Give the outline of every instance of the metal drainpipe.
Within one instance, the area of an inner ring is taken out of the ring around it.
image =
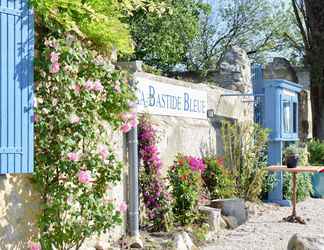
[[[129,224],[129,233],[131,237],[135,237],[139,236],[139,205],[138,170],[138,144],[137,131],[137,127],[131,129],[127,134],[128,155],[129,171],[129,208],[128,212]]]

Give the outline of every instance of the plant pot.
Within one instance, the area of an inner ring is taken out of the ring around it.
[[[295,155],[291,155],[293,156],[286,157],[286,164],[288,168],[296,168],[298,164],[299,156]]]

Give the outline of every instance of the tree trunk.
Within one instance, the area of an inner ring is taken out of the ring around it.
[[[305,0],[306,4],[306,24],[308,24],[309,30],[310,47],[306,51],[306,60],[310,66],[311,94],[312,109],[313,119],[313,137],[324,140],[324,0]]]

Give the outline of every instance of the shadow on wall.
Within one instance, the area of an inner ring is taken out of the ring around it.
[[[31,175],[23,174],[25,175],[0,175],[0,200],[2,201],[0,207],[0,249],[13,250],[21,250],[28,249],[27,246],[29,240],[38,233],[36,222],[36,218],[40,211],[40,196],[35,190],[31,181]]]

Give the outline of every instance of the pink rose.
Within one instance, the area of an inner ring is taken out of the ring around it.
[[[50,73],[55,74],[59,72],[60,68],[60,64],[57,62],[56,62],[52,64],[50,69]]]
[[[80,170],[78,174],[77,173],[78,179],[78,181],[83,184],[88,184],[92,182],[91,172],[88,170],[84,171],[86,170]]]
[[[93,90],[97,91],[98,92],[102,92],[104,89],[103,85],[101,84],[100,80],[96,80],[94,83]]]
[[[118,93],[121,93],[121,89],[119,85],[115,85],[117,86],[114,86],[114,90]]]
[[[131,114],[129,113],[122,113],[120,116],[123,121],[125,122],[129,120],[130,118],[131,120]]]
[[[121,126],[121,131],[124,133],[126,133],[130,131],[131,127],[131,125],[130,127],[128,123],[126,123]]]
[[[80,117],[74,114],[73,113],[70,117],[70,121],[72,124],[76,124],[80,123]]]
[[[101,159],[104,160],[108,157],[109,153],[108,147],[105,145],[101,145],[98,147],[98,151]]]
[[[89,80],[87,81],[86,81],[85,85],[85,89],[89,91],[93,90],[94,86],[93,81]]]
[[[29,242],[28,245],[30,250],[41,250],[41,245],[38,243],[33,242]]]
[[[78,153],[76,152],[71,152],[67,154],[68,161],[69,160],[75,162],[79,161],[80,157]]]
[[[76,84],[73,86],[73,90],[75,94],[79,94],[81,90],[81,88],[79,84]]]
[[[123,200],[118,206],[117,211],[120,211],[118,212],[123,213],[127,211],[127,205]]]
[[[58,62],[59,58],[59,53],[53,52],[51,52],[50,56],[50,60],[53,64]]]

